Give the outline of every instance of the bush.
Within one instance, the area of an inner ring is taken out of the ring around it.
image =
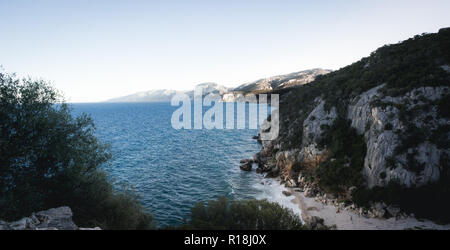
[[[381,99],[383,95],[394,96],[400,96],[414,89],[426,86],[434,87],[439,86],[450,86],[450,75],[439,67],[449,63],[448,45],[450,37],[450,29],[442,29],[437,33],[420,35],[397,44],[383,46],[372,53],[369,57],[363,58],[359,61],[325,75],[318,77],[312,82],[292,89],[276,90],[272,93],[280,94],[283,102],[280,106],[280,129],[279,141],[283,141],[282,150],[288,150],[299,147],[302,142],[302,125],[310,113],[317,106],[316,99],[320,98],[325,101],[325,109],[335,107],[340,115],[346,116],[348,104],[361,93],[385,83],[384,87],[380,89]],[[448,107],[449,100],[448,96],[440,100],[439,111],[440,116],[448,117],[450,113]],[[400,111],[400,118],[406,124],[410,122],[406,117],[405,104],[395,104]],[[376,102],[373,105],[383,107],[392,104]]]
[[[384,128],[385,130],[390,131],[393,129],[393,125],[391,123],[387,123]]]
[[[372,189],[365,188],[356,190],[353,195],[353,201],[357,204],[364,207],[369,207],[371,203],[382,201],[389,205],[395,205],[400,207],[405,213],[413,213],[416,217],[430,219],[440,223],[450,223],[450,214],[447,212],[450,211],[450,187],[447,176],[443,180],[436,183],[420,187],[413,187],[409,188],[399,184],[396,180],[392,181],[385,187],[375,187]]]
[[[202,202],[197,203],[191,210],[190,220],[177,229],[210,230],[300,230],[305,229],[299,216],[295,214],[292,210],[282,207],[276,203],[269,202],[266,200],[230,200],[221,196],[218,200],[210,201],[206,204]]]
[[[318,181],[319,186],[326,191],[337,194],[343,192],[351,186],[362,186],[364,183],[364,179],[361,173],[364,166],[364,160],[366,153],[366,146],[364,138],[362,135],[358,135],[356,130],[350,126],[350,121],[344,118],[338,117],[334,122],[330,128],[323,131],[321,145],[327,149],[328,155],[328,159],[321,163],[315,172],[315,176]]]
[[[59,93],[45,82],[28,79],[19,80],[15,76],[0,72],[0,218],[7,220],[14,220],[28,215],[33,212],[64,205],[70,206],[74,213],[74,221],[81,226],[100,226],[106,229],[148,228],[151,224],[151,216],[143,209],[134,193],[129,189],[119,191],[114,189],[106,174],[101,168],[111,157],[108,146],[98,141],[94,133],[96,129],[91,118],[84,114],[78,117],[72,117],[70,109]]]

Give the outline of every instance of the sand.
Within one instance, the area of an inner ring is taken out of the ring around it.
[[[284,189],[292,193],[292,202],[297,205],[301,211],[302,220],[304,220],[309,216],[317,216],[324,219],[324,223],[328,226],[336,225],[337,230],[394,230],[417,229],[427,229],[450,230],[450,225],[440,225],[428,220],[421,220],[411,217],[401,219],[391,218],[387,219],[373,218],[367,218],[359,215],[352,211],[343,211],[337,212],[337,208],[332,205],[326,205],[320,202],[316,202],[313,198],[304,197],[304,193],[296,191],[291,188],[286,188]]]

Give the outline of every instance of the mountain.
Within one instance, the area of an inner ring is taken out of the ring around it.
[[[105,101],[108,102],[170,102],[173,96],[177,94],[186,94],[192,98],[194,94],[194,90],[186,91],[180,91],[163,89],[161,90],[152,90],[143,92],[139,92],[131,95],[115,98]],[[203,90],[203,96],[211,93],[222,95],[227,92],[228,92],[228,88],[222,86],[215,83],[203,83],[196,86],[197,87],[201,87]]]
[[[195,87],[202,87],[204,96],[210,93],[214,93],[222,96],[222,100],[226,102],[233,102],[238,100],[246,94],[267,92],[272,90],[285,89],[306,84],[314,80],[317,76],[329,73],[332,70],[316,69],[308,70],[296,72],[285,75],[276,76],[258,80],[254,82],[241,85],[236,88],[230,88],[214,83],[205,83],[199,84]],[[154,90],[136,93],[131,95],[110,99],[105,102],[170,102],[173,96],[177,94],[186,94],[193,98],[194,90],[186,91],[180,91],[163,89],[161,90]]]
[[[259,164],[258,171],[274,177],[278,176],[290,187],[299,187],[306,196],[337,205],[339,209],[354,210],[362,216],[373,217],[400,216],[401,212],[446,223],[450,222],[450,45],[450,28],[445,28],[436,33],[419,35],[397,44],[383,46],[370,55],[353,64],[328,74],[319,76],[312,82],[287,91],[274,90],[270,93],[280,93],[280,130],[278,138],[272,141],[262,141],[262,150],[253,159]],[[265,122],[264,131],[270,128],[270,122]]]
[[[244,84],[239,86],[232,91],[236,92],[264,92],[274,90],[287,88],[300,85],[303,85],[313,81],[317,76],[327,74],[332,71],[318,68],[316,69],[306,70],[292,73],[284,75],[275,76],[258,80],[253,82]]]
[[[152,90],[143,92],[139,92],[131,95],[115,98],[105,101],[108,102],[170,102],[173,96],[179,93],[186,93],[183,91],[179,91],[163,89],[164,90]]]

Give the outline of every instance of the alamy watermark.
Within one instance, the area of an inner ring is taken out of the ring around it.
[[[225,102],[225,116],[224,114],[222,98],[220,95],[211,93],[203,97],[203,88],[196,86],[193,98],[184,93],[174,95],[171,101],[171,106],[181,106],[173,112],[171,119],[171,124],[174,129],[246,129],[246,103],[255,104],[259,105],[249,105],[248,110],[248,129],[254,129],[261,128],[260,137],[261,140],[273,140],[277,138],[279,133],[279,94],[270,94],[270,106],[271,112],[268,120],[268,94],[259,94],[258,97],[252,93],[244,96],[240,95],[238,99],[234,102]],[[210,107],[207,111],[203,113],[203,107]],[[193,113],[192,110],[192,101],[193,103]],[[224,116],[226,120],[224,125]],[[237,107],[235,110],[235,103]]]

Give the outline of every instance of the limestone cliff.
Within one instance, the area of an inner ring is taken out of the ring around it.
[[[450,29],[441,29],[438,33],[421,35],[397,44],[381,47],[370,56],[339,70],[320,77],[309,84],[281,95],[280,100],[280,136],[275,140],[262,142],[263,150],[253,158],[260,164],[258,172],[268,172],[268,176],[280,176],[287,186],[296,187],[301,182],[307,182],[316,190],[321,190],[349,200],[356,189],[372,189],[376,187],[384,188],[395,182],[402,187],[412,189],[440,183],[426,191],[430,194],[441,195],[442,206],[448,206],[450,199],[446,191],[450,181],[450,170],[448,165],[450,157],[450,117],[449,113],[450,101],[450,53],[448,45],[450,41]]]

